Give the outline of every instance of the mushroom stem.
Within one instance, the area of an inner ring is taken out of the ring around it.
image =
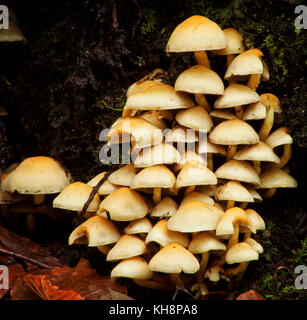
[[[274,196],[276,192],[276,188],[271,188],[267,190],[263,193],[264,198],[265,197],[266,198],[270,198]]]
[[[107,255],[109,253],[110,249],[107,245],[99,245],[101,246],[97,246],[97,249],[102,253],[105,255]]]
[[[227,245],[227,249],[229,249],[234,246],[234,245],[238,243],[239,231],[239,225],[240,224],[236,223],[234,225],[234,230],[233,235],[232,233],[230,237]]]
[[[200,268],[196,276],[199,283],[201,283],[203,281],[204,275],[209,259],[209,252],[203,252],[202,255],[200,263]]]
[[[262,141],[264,141],[268,136],[273,126],[274,120],[274,107],[270,105],[267,111],[266,117],[259,132],[259,139]]]
[[[226,271],[227,274],[232,277],[234,276],[238,276],[236,278],[236,282],[241,280],[244,273],[247,267],[249,262],[241,262],[236,268],[228,269]]]
[[[235,201],[231,200],[229,200],[227,201],[226,210],[227,210],[234,207]]]
[[[45,195],[43,194],[36,194],[38,195],[33,195],[33,201],[35,205],[39,205],[43,203],[45,200]]]
[[[226,59],[227,57],[227,67],[228,67],[236,56],[235,54],[230,54],[228,55],[227,55]]]
[[[208,169],[213,170],[213,154],[211,153],[207,153],[207,165]]]
[[[242,210],[246,209],[246,208],[248,204],[248,202],[243,202],[240,206],[240,208],[244,209]]]
[[[204,94],[194,94],[195,100],[197,105],[201,106],[209,112],[211,111],[211,108]]]
[[[258,175],[259,176],[261,172],[261,166],[260,161],[253,161],[253,164],[254,168]]]
[[[282,156],[280,158],[280,163],[278,165],[279,168],[282,168],[287,164],[291,157],[292,153],[292,148],[290,144],[286,144],[285,146],[284,144],[284,150]]]
[[[138,285],[142,287],[149,288],[147,289],[163,290],[168,291],[166,290],[171,290],[174,288],[167,283],[164,283],[153,280],[147,280],[133,279],[134,282]]]
[[[29,234],[33,234],[35,230],[35,219],[34,214],[29,213],[29,214],[26,215],[26,227],[27,231]]]
[[[236,115],[238,119],[242,119],[243,118],[244,108],[243,110],[242,106],[236,106],[235,109]]]
[[[155,204],[159,203],[161,200],[161,188],[159,187],[155,187],[153,190],[153,200]]]
[[[227,161],[231,160],[236,152],[237,148],[237,146],[235,145],[229,145],[228,148],[227,152],[226,161]]]
[[[196,290],[196,294],[194,295],[194,299],[198,300],[200,297],[205,295],[210,292],[209,291],[205,283],[202,283],[198,282],[194,284],[190,289],[191,292],[195,292]]]
[[[194,191],[196,186],[194,185],[190,185],[192,186],[188,186],[185,190],[184,196],[185,194],[185,196],[190,193]]]
[[[260,82],[261,76],[261,74],[251,74],[248,83],[247,81],[247,86],[252,89],[255,90],[256,90]]]
[[[202,65],[208,68],[212,68],[210,66],[210,64],[206,51],[196,51],[195,50],[194,55],[196,59],[198,64]]]

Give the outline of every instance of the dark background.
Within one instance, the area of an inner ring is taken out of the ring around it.
[[[295,17],[294,8],[303,1],[275,1],[257,0],[211,1],[97,0],[69,0],[21,1],[15,0],[1,3],[10,5],[14,10],[27,41],[27,45],[13,44],[0,44],[0,72],[8,81],[0,77],[0,103],[8,110],[9,116],[0,118],[0,129],[5,128],[5,137],[0,143],[0,160],[2,170],[15,161],[20,161],[26,157],[38,155],[47,155],[58,159],[71,173],[75,180],[86,181],[106,168],[99,161],[98,155],[101,144],[98,139],[101,130],[109,127],[120,114],[125,102],[125,91],[131,83],[135,82],[154,69],[159,67],[169,72],[171,82],[183,70],[195,63],[192,54],[165,54],[165,47],[168,39],[175,26],[193,14],[203,15],[213,20],[223,28],[234,27],[242,34],[247,48],[257,47],[262,50],[271,75],[270,81],[260,84],[257,93],[271,92],[279,97],[283,111],[282,121],[278,126],[284,125],[288,126],[294,139],[293,156],[288,166],[292,175],[298,180],[299,189],[278,190],[276,196],[255,207],[266,220],[267,230],[256,237],[266,249],[259,262],[251,263],[242,282],[242,288],[255,288],[270,299],[296,299],[306,297],[306,290],[295,290],[293,269],[297,264],[307,264],[306,217],[306,177],[305,173],[306,153],[306,67],[307,63],[306,48],[307,30],[295,30],[294,23]],[[211,56],[212,69],[223,72],[224,57]]]

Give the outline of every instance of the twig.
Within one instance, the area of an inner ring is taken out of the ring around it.
[[[13,252],[13,251],[1,248],[0,249],[0,254],[9,256],[23,260],[29,262],[38,266],[42,268],[46,268],[50,269],[55,267],[47,264],[40,262],[34,259],[23,255],[19,253]]]

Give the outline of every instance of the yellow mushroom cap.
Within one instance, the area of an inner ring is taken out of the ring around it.
[[[293,139],[292,138],[288,133],[288,128],[284,127],[280,127],[269,135],[266,139],[265,142],[267,144],[273,149],[276,147],[287,144],[291,144],[293,143]]]
[[[266,116],[267,111],[266,108],[261,101],[259,101],[249,105],[245,110],[244,114],[243,115],[243,120],[260,120],[265,118]]]
[[[217,73],[210,69],[202,65],[196,65],[189,68],[182,72],[177,78],[174,86],[176,91],[180,91],[192,93],[197,94],[210,94],[219,95],[223,94],[224,90],[224,85],[222,80]]]
[[[203,185],[201,186],[197,186],[196,189],[198,192],[205,194],[209,196],[214,196],[215,192],[215,191],[217,187],[216,185]]]
[[[224,33],[220,27],[214,22],[203,16],[195,15],[190,17],[177,26],[171,35],[168,41],[166,48],[166,52],[189,52],[194,51],[213,50],[222,49],[227,46],[227,39]]]
[[[152,210],[150,214],[151,217],[156,218],[168,218],[172,216],[177,210],[178,209],[178,205],[172,198],[168,197],[164,197]]]
[[[260,98],[256,91],[252,89],[245,85],[233,83],[231,83],[225,90],[224,94],[217,99],[214,104],[214,108],[221,109],[234,107],[248,104],[253,103],[259,101]]]
[[[258,187],[262,189],[265,188],[296,188],[297,186],[297,181],[283,170],[277,167],[271,167],[261,172],[260,177],[260,187]]]
[[[237,263],[245,262],[259,259],[259,255],[257,251],[252,248],[248,243],[244,242],[240,242],[230,248],[226,253],[226,263],[230,264]]]
[[[188,193],[183,199],[180,204],[180,206],[182,206],[189,202],[194,201],[196,201],[206,203],[212,205],[214,205],[214,200],[210,197],[208,195],[198,192],[195,191]]]
[[[226,109],[215,109],[210,112],[210,116],[214,118],[230,120],[232,119],[236,119],[237,118],[230,110]]]
[[[243,38],[242,36],[236,29],[232,28],[225,28],[227,29],[223,29],[223,31],[227,39],[228,43],[227,47],[223,49],[213,51],[213,53],[220,55],[240,54],[240,53],[244,52]]]
[[[167,273],[171,274],[185,272],[183,273],[194,274],[199,270],[200,266],[198,261],[194,255],[182,246],[176,243],[172,243],[162,249],[157,253],[153,256],[149,263],[149,267],[151,271]]]
[[[258,185],[260,184],[260,180],[258,174],[250,163],[246,161],[241,161],[235,160],[234,159],[228,161],[222,165],[217,169],[215,173],[217,177],[218,178],[232,180],[236,180],[248,183],[250,183]]]
[[[120,262],[112,269],[111,274],[111,278],[116,278],[123,277],[127,278],[145,280],[149,279],[153,276],[152,272],[149,268],[149,266],[147,262],[141,257],[133,257],[131,258],[125,259]]]
[[[81,211],[84,205],[87,201],[93,189],[92,187],[84,183],[80,182],[75,182],[65,187],[61,192],[53,201],[53,207],[63,209],[77,211]],[[97,193],[94,197],[90,203],[87,209],[88,212],[96,212],[98,208],[100,203],[100,199]]]
[[[156,145],[149,148],[146,148],[141,151],[134,161],[134,165],[137,167],[147,167],[158,164],[169,164],[180,163],[181,159],[179,152],[172,145],[164,143],[158,145]]]
[[[97,192],[99,196],[100,195],[108,195],[110,194],[121,187],[122,186],[115,185],[109,182],[111,181],[107,180],[100,186],[100,187]],[[106,172],[101,172],[103,173],[98,174],[87,183],[89,186],[94,187],[98,184],[101,179],[105,176]]]
[[[126,96],[128,97],[134,94],[136,94],[147,90],[151,88],[152,87],[158,86],[159,88],[159,84],[162,82],[159,80],[147,80],[143,81],[140,81],[136,82],[129,86],[128,90],[127,88]]]
[[[209,138],[212,143],[219,144],[229,145],[248,144],[255,144],[259,142],[259,137],[255,130],[251,126],[245,122],[241,120],[237,119],[227,120],[222,122],[214,128],[212,132],[209,134]]]
[[[128,226],[124,229],[124,232],[128,234],[132,234],[147,233],[152,229],[152,224],[148,218],[144,217],[143,218],[137,219],[129,222]]]
[[[129,164],[128,164],[111,173],[109,177],[108,178],[109,182],[116,185],[125,186],[130,186],[132,181],[136,175],[136,170],[132,162]]]
[[[241,202],[254,202],[254,200],[252,196],[247,189],[240,184],[240,182],[236,181],[230,181],[225,184],[226,185],[219,186],[216,190],[215,195],[215,199],[218,200],[229,200]]]
[[[172,171],[168,169],[165,165],[153,165],[155,166],[148,167],[141,170],[134,178],[131,183],[131,189],[144,188],[153,188],[157,187],[162,188],[172,188],[176,182],[176,178]]]
[[[244,242],[248,243],[254,250],[258,252],[258,254],[260,254],[264,252],[263,248],[260,243],[259,243],[255,240],[251,238],[247,238],[249,239],[244,240]]]
[[[145,242],[141,239],[134,235],[126,234],[121,236],[121,237],[108,253],[106,259],[108,261],[112,261],[125,259],[141,255],[145,253],[147,249]]]
[[[182,206],[180,206],[176,213],[169,219],[168,224],[168,229],[176,231],[185,232],[194,232],[211,230],[215,230],[223,213],[218,209],[213,206],[203,202],[191,201]]]
[[[202,164],[194,160],[185,164],[179,173],[177,177],[176,184],[177,187],[185,187],[193,185],[210,185],[215,184],[217,183],[217,179],[215,175],[212,171]]]
[[[155,85],[149,87],[145,90],[132,94],[128,97],[124,109],[143,110],[167,110],[187,108],[194,106],[193,100],[187,95],[181,92],[176,92],[174,88],[166,84],[157,82]]]
[[[179,125],[178,125],[170,129],[168,129],[165,136],[165,142],[168,143],[174,143],[172,142],[181,143],[194,143],[198,141],[198,135],[195,131]]]
[[[111,194],[106,197],[101,203],[99,207],[99,211],[108,211],[112,220],[119,221],[129,221],[138,219],[143,217],[147,214],[149,209],[147,204],[140,194],[133,190],[126,187],[124,187],[117,190]]]
[[[70,235],[68,241],[69,245],[76,244],[82,244],[87,243],[90,247],[94,246],[98,246],[105,245],[117,242],[120,238],[120,234],[113,222],[103,217],[97,215],[88,219],[80,225],[75,229],[73,231]]]
[[[181,157],[181,163],[174,164],[173,168],[175,172],[177,172],[182,169],[185,164],[190,162],[193,161],[197,161],[197,162],[206,166],[207,163],[205,158],[199,154],[193,151],[189,150],[182,154]]]
[[[192,108],[184,110],[178,111],[176,115],[176,121],[183,126],[193,129],[197,131],[208,132],[212,128],[213,124],[213,123],[210,116],[204,108],[200,106],[197,106]]]
[[[265,223],[261,216],[254,210],[252,209],[246,209],[245,211],[248,216],[248,217],[250,221],[254,226],[255,229],[258,230],[264,230],[265,228]]]
[[[262,202],[263,200],[261,196],[255,189],[248,187],[245,188],[250,192],[250,193],[253,197],[254,198],[254,202]],[[260,181],[259,184],[260,186]]]
[[[8,8],[7,17],[9,20],[9,28],[7,29],[4,28],[0,30],[0,42],[10,42],[8,43],[16,42],[20,42],[27,43],[27,41],[18,25],[17,19],[15,15],[15,14],[11,8]],[[6,14],[5,10],[2,10],[1,14],[2,16],[6,16]]]
[[[148,234],[145,241],[146,243],[147,244],[151,242],[156,242],[162,246],[165,247],[171,243],[175,242],[179,244],[184,247],[188,247],[189,241],[189,240],[188,236],[180,232],[169,230],[167,226],[167,221],[168,220],[164,219],[156,223]]]
[[[251,49],[244,52],[239,55],[232,61],[228,67],[224,78],[229,79],[233,76],[238,76],[254,74],[262,74],[263,72],[263,66],[261,58],[264,54],[258,49]]]
[[[219,236],[225,235],[229,235],[234,233],[234,223],[238,223],[243,226],[247,227],[254,233],[256,233],[256,229],[254,227],[251,223],[247,214],[244,210],[238,207],[234,207],[225,211],[224,215],[223,215],[218,224],[216,230],[216,235]]]
[[[17,192],[21,194],[49,194],[58,193],[66,187],[70,182],[68,177],[65,171],[59,162],[52,158],[43,156],[39,156],[35,157],[31,157],[24,160],[18,165],[16,169],[11,172],[1,184],[1,189],[12,193]]]
[[[226,246],[220,241],[212,234],[208,232],[201,232],[201,233],[194,237],[190,243],[188,249],[188,250],[194,254],[201,254],[205,252],[207,252],[211,250],[226,250]]]
[[[163,140],[163,134],[162,130],[158,128],[151,123],[144,119],[136,117],[132,118],[130,117],[126,117],[121,121],[111,128],[109,132],[107,137],[109,145],[130,142],[130,140],[135,143],[135,148],[142,148],[156,144],[160,144]]]
[[[246,146],[241,149],[237,152],[235,154],[233,158],[237,160],[263,161],[272,162],[277,164],[281,162],[279,158],[274,152],[270,146],[265,143],[261,141],[258,142],[258,143],[251,146]]]
[[[166,122],[163,120],[163,116],[161,116],[160,112],[156,110],[153,110],[149,111],[142,113],[139,117],[146,120],[151,123],[158,128],[163,129],[165,129],[167,126]]]

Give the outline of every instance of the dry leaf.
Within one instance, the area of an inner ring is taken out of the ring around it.
[[[261,294],[254,290],[250,290],[240,294],[236,299],[237,300],[266,300]]]

